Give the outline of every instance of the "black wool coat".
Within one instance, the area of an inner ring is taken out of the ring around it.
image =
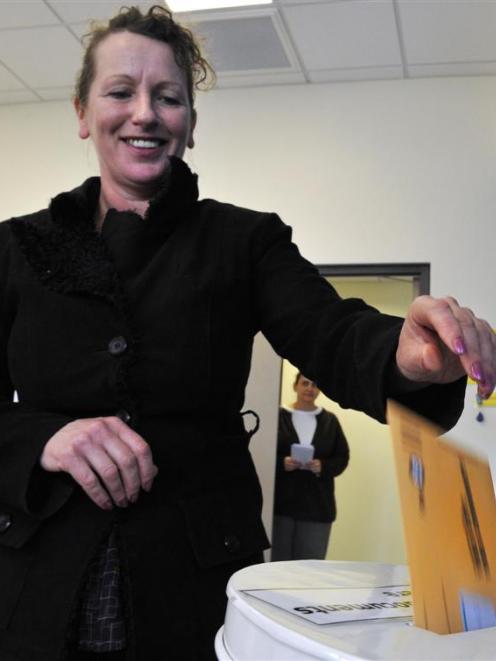
[[[289,516],[295,519],[305,521],[333,522],[336,517],[334,478],[345,470],[349,461],[349,447],[338,419],[333,413],[323,409],[316,417],[316,428],[312,440],[315,458],[321,460],[321,474],[317,475],[307,470],[285,471],[284,466],[284,458],[291,455],[291,444],[300,442],[292,420],[291,411],[281,408],[279,414],[275,487],[274,496],[274,513],[278,515]]]
[[[260,520],[261,494],[240,415],[249,368],[254,333],[262,330],[277,352],[289,359],[345,407],[355,407],[383,421],[386,397],[389,393],[447,426],[455,421],[463,399],[463,385],[432,387],[406,395],[392,368],[401,320],[379,314],[359,300],[342,301],[291,243],[291,230],[273,214],[259,213],[210,200],[199,201],[196,177],[176,158],[168,184],[152,203],[144,220],[130,212],[109,211],[99,235],[92,224],[100,190],[99,179],[90,179],[74,191],[57,196],[46,210],[0,223],[0,660],[5,661],[53,661],[65,659],[66,640],[87,567],[100,542],[116,528],[124,571],[129,661],[213,659],[213,635],[223,621],[226,582],[233,571],[259,559],[268,542]],[[136,504],[108,512],[97,508],[67,474],[44,472],[38,461],[47,439],[68,422],[83,417],[120,415],[150,444],[159,473],[150,494],[142,493]],[[11,401],[15,390],[20,402]]]

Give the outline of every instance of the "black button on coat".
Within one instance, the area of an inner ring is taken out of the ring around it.
[[[0,534],[2,534],[6,532],[12,524],[12,518],[10,514],[6,513],[0,513]]]
[[[109,343],[108,348],[110,354],[114,356],[118,356],[122,354],[126,351],[127,347],[127,342],[125,338],[121,336],[113,338]]]
[[[11,514],[11,524],[0,536],[0,660],[42,661],[62,659],[71,617],[89,562],[102,539],[117,525],[128,607],[129,661],[197,660],[213,658],[213,636],[223,620],[226,582],[233,571],[257,560],[268,543],[260,520],[261,494],[240,417],[255,332],[262,330],[277,352],[285,356],[340,403],[384,420],[385,398],[389,393],[443,424],[453,423],[463,403],[463,383],[402,395],[401,387],[388,387],[401,320],[379,314],[359,300],[342,301],[290,241],[291,231],[275,215],[255,212],[210,200],[199,201],[196,179],[182,161],[174,160],[170,181],[142,219],[132,213],[108,212],[99,236],[92,225],[99,194],[99,179],[90,179],[79,188],[55,197],[49,209],[0,224],[0,511]],[[159,472],[150,494],[142,493],[136,504],[109,512],[97,508],[67,474],[44,472],[38,461],[46,441],[65,424],[77,418],[112,415],[122,410],[129,412],[134,427],[150,444]],[[108,348],[111,338],[125,338],[126,349],[116,357]],[[14,389],[21,402],[11,402]]]

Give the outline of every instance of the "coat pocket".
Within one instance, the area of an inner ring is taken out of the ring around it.
[[[231,487],[182,500],[180,506],[185,516],[187,531],[195,557],[200,567],[209,568],[235,561],[266,549],[270,545],[260,516],[261,506],[261,499],[251,482],[250,484]]]

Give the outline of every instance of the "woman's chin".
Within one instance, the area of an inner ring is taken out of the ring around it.
[[[168,173],[170,168],[170,162],[168,158],[167,161],[162,163],[160,167],[139,167],[129,170],[126,174],[125,178],[130,186],[136,189],[142,188],[145,191],[152,190],[161,185]]]

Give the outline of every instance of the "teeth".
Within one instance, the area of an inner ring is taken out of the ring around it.
[[[142,148],[155,148],[159,147],[162,141],[155,139],[131,139],[126,140],[127,143],[135,147]]]

